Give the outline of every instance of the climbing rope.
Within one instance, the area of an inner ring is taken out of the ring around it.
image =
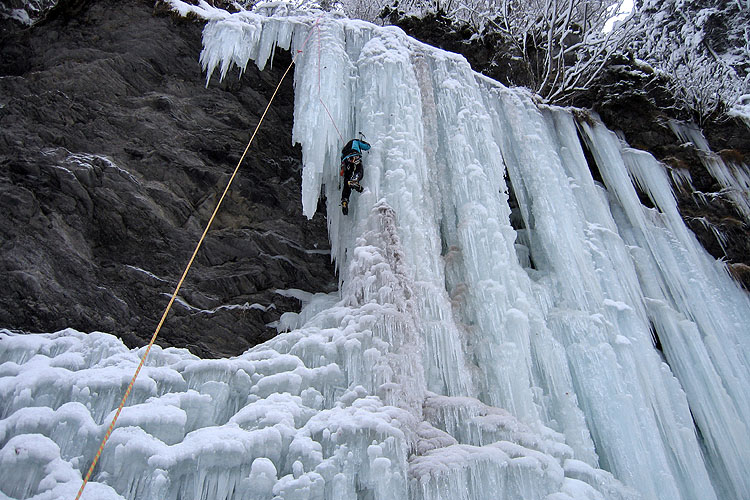
[[[343,137],[338,128],[331,114],[323,100],[319,96],[319,100],[321,104],[326,111],[333,124],[333,125],[339,136],[341,138],[342,144],[346,142]]]
[[[118,408],[91,464],[75,499],[80,500],[84,490],[102,453],[103,449],[115,426],[118,418],[127,400],[137,378],[169,312],[201,246],[242,163],[263,121],[285,78],[299,56],[303,51],[311,35],[318,24],[320,17],[317,18],[301,48],[297,52],[279,81],[257,125],[222,194],[197,244],[167,305],[133,376],[127,388]]]

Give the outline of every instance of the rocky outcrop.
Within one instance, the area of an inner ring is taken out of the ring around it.
[[[0,326],[28,331],[53,331],[63,327],[114,332],[131,346],[143,344],[150,337],[182,271],[290,56],[278,52],[272,68],[261,73],[253,66],[240,78],[233,74],[220,84],[214,79],[207,89],[197,58],[201,48],[201,24],[172,16],[149,0],[72,0],[60,2],[44,22],[22,31],[4,29],[0,47],[0,267]],[[270,326],[283,312],[299,310],[299,301],[276,289],[299,289],[311,292],[327,292],[336,289],[336,278],[330,257],[325,218],[320,212],[310,222],[300,214],[301,153],[291,145],[293,90],[290,78],[283,85],[202,248],[156,343],[184,347],[203,357],[234,355],[276,334]]]

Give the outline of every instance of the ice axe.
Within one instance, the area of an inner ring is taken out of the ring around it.
[[[363,141],[366,141],[366,136],[360,131],[359,130],[358,134]],[[369,154],[369,150],[365,151],[365,152]]]

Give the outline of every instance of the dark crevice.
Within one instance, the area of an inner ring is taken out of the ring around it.
[[[511,180],[506,170],[505,178],[505,182],[508,189],[508,194],[509,198],[508,201],[511,211],[510,221],[512,226],[515,230],[525,229],[526,225],[522,215],[520,207]]]
[[[508,189],[508,202],[511,210],[510,219],[511,226],[517,233],[516,245],[523,245],[528,251],[528,264],[531,269],[536,269],[531,249],[529,238],[528,229],[512,183],[506,169],[505,178],[505,183]],[[522,237],[522,231],[527,235]]]
[[[666,363],[666,359],[664,356],[663,347],[659,337],[658,332],[652,321],[650,324],[650,330],[653,344],[656,349],[660,353],[662,357]]]

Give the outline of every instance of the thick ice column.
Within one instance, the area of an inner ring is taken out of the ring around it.
[[[612,217],[605,191],[594,186],[577,137],[572,115],[559,109],[548,109],[545,113],[553,118],[552,125],[559,142],[563,166],[573,180],[578,204],[589,227],[588,236],[593,258],[602,280],[602,288],[609,311],[618,313],[615,320],[619,331],[625,332],[629,343],[620,351],[632,351],[636,358],[627,362],[638,375],[642,389],[660,424],[661,434],[667,450],[666,457],[683,496],[689,498],[711,497],[713,493],[695,436],[690,412],[681,387],[666,365],[660,364],[651,345],[650,337],[647,327],[649,319],[642,296],[644,295],[633,260],[640,265],[641,261],[618,233],[630,232]],[[619,311],[614,299],[633,309]],[[661,195],[671,198],[669,187],[665,185]]]
[[[632,225],[632,230],[624,232],[630,244],[639,246],[636,261],[650,317],[656,328],[668,361],[686,391],[691,411],[703,438],[710,471],[715,478],[714,484],[724,498],[746,498],[750,492],[747,475],[739,471],[748,470],[750,457],[743,450],[748,449],[750,432],[747,426],[749,405],[746,393],[750,350],[747,345],[750,331],[746,319],[750,313],[748,297],[729,277],[720,264],[713,261],[687,229],[679,216],[665,170],[648,154],[622,149],[618,139],[601,125],[583,127],[605,181],[623,208],[621,227]],[[629,176],[634,178],[659,208],[647,211],[639,204]]]
[[[424,54],[414,58],[422,96],[423,150],[428,162],[427,184],[422,187],[422,204],[427,210],[427,217],[438,217],[436,224],[442,240],[442,251],[446,264],[444,281],[453,303],[453,316],[467,334],[467,343],[477,367],[480,398],[491,404],[505,408],[529,422],[538,422],[538,410],[543,411],[543,419],[565,433],[580,458],[594,465],[597,459],[582,414],[577,406],[564,352],[544,324],[540,313],[533,307],[530,281],[519,265],[515,251],[515,231],[510,227],[506,188],[503,182],[504,166],[497,146],[486,132],[492,126],[483,110],[482,92],[464,59],[446,54]]]
[[[430,60],[430,88],[436,112],[435,141],[426,141],[434,150],[435,162],[445,168],[436,175],[440,192],[435,204],[442,214],[441,229],[446,262],[446,284],[454,299],[455,314],[469,333],[469,343],[479,375],[480,399],[489,404],[507,409],[527,423],[537,422],[542,411],[544,420],[565,434],[580,458],[595,465],[596,459],[582,414],[576,406],[574,393],[564,353],[544,324],[540,311],[535,307],[530,280],[518,262],[514,246],[516,235],[510,225],[503,159],[490,131],[493,125],[485,111],[482,90],[464,60],[445,56]]]
[[[343,24],[324,17],[318,20],[315,26],[295,69],[295,113],[293,131],[293,141],[302,144],[303,161],[302,198],[304,214],[310,219],[315,213],[322,182],[331,187],[335,186],[339,170],[339,153],[345,142],[353,137],[353,94],[357,79],[356,68],[347,53],[346,31]],[[301,34],[294,44],[296,50],[302,49]]]
[[[690,417],[684,397],[669,373],[662,370],[660,358],[651,344],[649,327],[633,265],[600,191],[591,180],[576,134],[572,117],[560,111],[539,112],[531,101],[497,88],[498,125],[496,131],[530,235],[532,254],[539,270],[548,273],[556,285],[552,297],[554,306],[548,313],[550,328],[566,346],[576,386],[603,464],[623,480],[649,495],[694,498],[713,494],[695,437],[689,435]],[[702,478],[700,495],[681,491],[679,486],[689,479]],[[653,470],[662,470],[664,477],[655,481]],[[674,447],[683,450],[675,459],[672,453]],[[651,449],[647,460],[642,455],[642,449]]]
[[[466,321],[474,324],[468,328],[474,348],[474,356],[483,379],[480,396],[488,404],[505,408],[524,421],[537,421],[538,415],[531,389],[529,329],[521,303],[525,298],[516,281],[520,270],[514,248],[515,233],[509,223],[510,210],[507,203],[507,191],[503,182],[504,165],[495,141],[485,140],[492,123],[481,105],[481,95],[473,73],[465,60],[445,56],[431,59],[431,70],[438,121],[438,154],[448,167],[443,184],[448,190],[442,194],[443,212],[455,212],[455,226],[442,225],[445,246],[456,246],[453,256],[457,279],[467,288]],[[448,284],[456,291],[457,283]]]
[[[337,254],[342,271],[342,280],[347,281],[347,260],[352,257],[342,251],[352,246],[353,239],[361,232],[368,208],[383,199],[395,210],[405,266],[414,284],[414,303],[416,324],[425,346],[423,360],[428,388],[453,395],[471,393],[468,369],[465,365],[461,336],[452,320],[450,299],[445,291],[441,245],[436,214],[432,210],[432,191],[428,188],[435,180],[423,149],[422,100],[409,42],[401,30],[393,28],[357,36],[347,35],[347,53],[356,56],[355,129],[363,132],[373,148],[364,155],[364,193],[352,195],[349,216],[342,217],[338,208],[336,184],[327,185],[331,239],[339,245]]]

